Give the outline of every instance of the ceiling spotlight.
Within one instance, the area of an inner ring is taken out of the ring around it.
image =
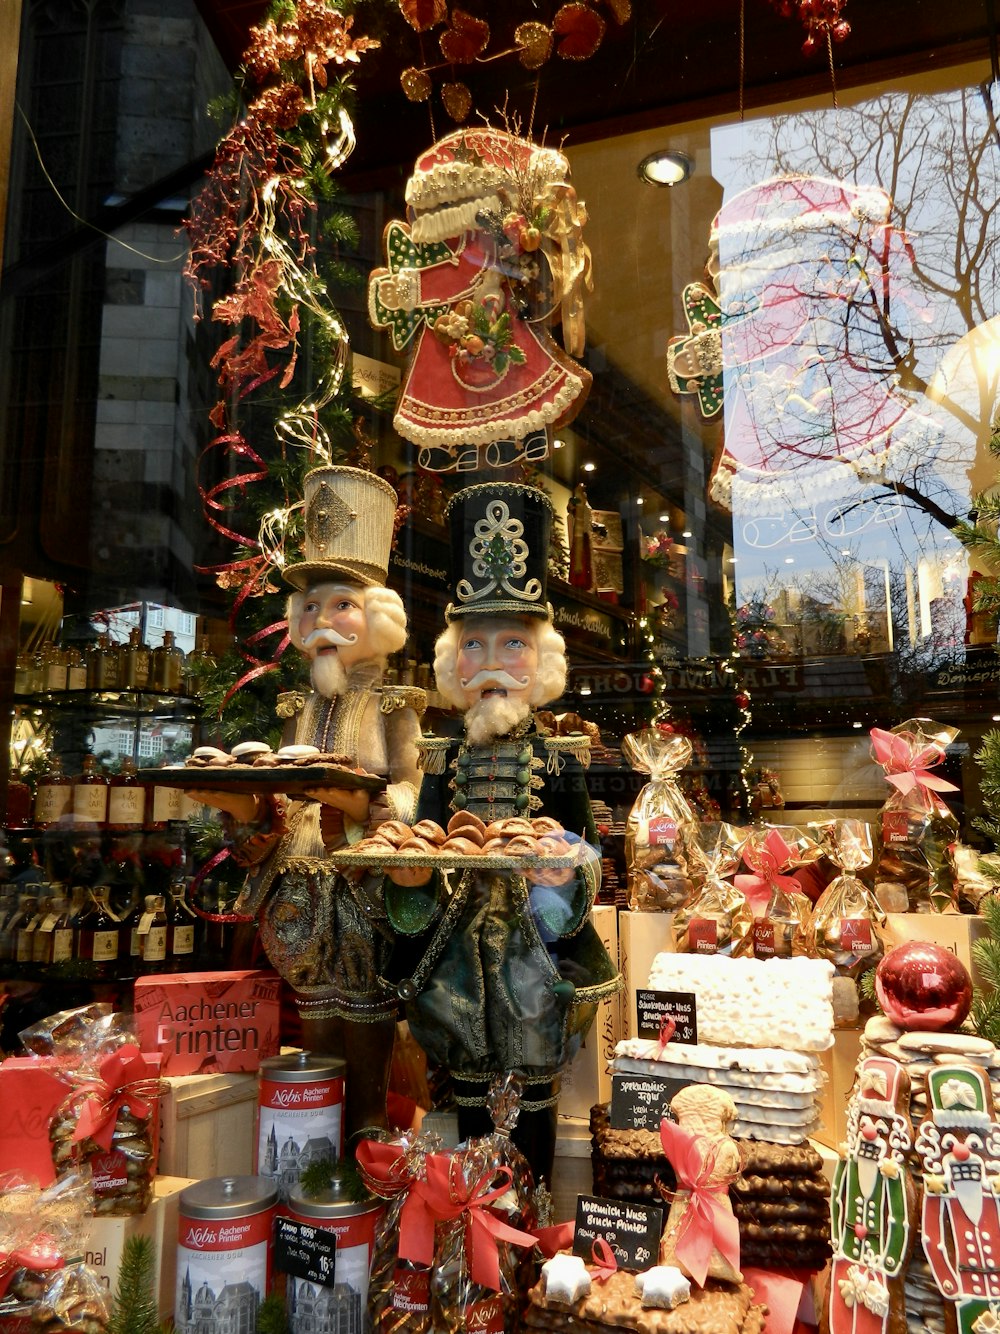
[[[673,150],[659,150],[646,156],[638,166],[638,174],[643,181],[653,186],[673,186],[688,179],[693,169],[693,162],[686,154]]]
[[[641,495],[636,498],[636,506],[640,506],[644,504],[644,499]]]
[[[861,729],[863,725],[861,721],[853,721],[852,724],[852,728],[857,729]]]
[[[596,464],[592,462],[587,462],[583,464],[583,471],[588,472],[593,472],[596,468]]]
[[[558,438],[553,441],[553,448],[557,450],[565,448],[565,441],[559,438]]]
[[[681,535],[686,538],[689,538],[693,536],[693,532],[690,530],[684,530]]]

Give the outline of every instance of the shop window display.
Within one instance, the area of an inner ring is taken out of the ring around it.
[[[530,1325],[601,1320],[607,1292],[629,1328],[658,1306],[747,1330],[784,1328],[802,1290],[773,1278],[797,1257],[815,1274],[833,1253],[833,1280],[818,1301],[825,1329],[893,1329],[924,1316],[982,1334],[997,1317],[988,1218],[937,1141],[972,1118],[992,1135],[996,1049],[982,1004],[932,1033],[931,1001],[875,1012],[899,942],[948,944],[979,986],[997,876],[983,814],[996,818],[996,451],[1000,358],[996,322],[997,93],[985,34],[951,19],[955,65],[862,72],[842,5],[742,16],[751,54],[778,36],[830,58],[808,97],[763,105],[734,39],[729,96],[667,108],[636,104],[630,75],[597,79],[585,130],[574,91],[632,41],[636,89],[670,27],[628,2],[534,5],[515,16],[440,0],[338,10],[309,0],[254,14],[241,32],[243,114],[220,131],[203,108],[231,79],[193,4],[175,0],[167,23],[129,1],[61,17],[25,7],[14,140],[3,299],[0,677],[13,694],[0,943],[7,1051],[28,1019],[95,994],[127,1009],[135,973],[156,973],[136,936],[164,938],[164,971],[273,966],[313,1008],[285,1037],[347,1060],[347,1147],[380,1126],[377,1180],[400,1234],[375,1243],[406,1277],[385,1329],[438,1318],[450,1327],[503,1328],[535,1279],[524,1229],[548,1201],[526,1201],[521,1160],[496,1146],[512,1133],[566,1221],[576,1186],[620,1207],[652,1205],[688,1236],[643,1259],[577,1247],[571,1282],[532,1289]],[[691,1122],[694,1145],[656,1127],[684,1084],[706,1085],[731,1077],[737,1142]],[[329,675],[309,681],[309,631],[335,616],[345,659],[364,649],[358,698]],[[758,978],[803,965],[815,1011],[807,1043]],[[331,572],[346,603],[371,585],[392,600],[395,633],[375,644],[348,606],[330,611]],[[490,657],[490,721],[450,678],[443,626],[477,631],[455,645],[457,674]],[[515,707],[546,634],[561,643],[558,694],[530,690],[530,730]],[[424,1115],[436,1129],[480,1137],[460,1166],[411,1136]],[[736,964],[766,1018],[750,1036],[730,1011]],[[524,1083],[492,1133],[490,1080],[512,1074]],[[80,75],[54,91],[57,50],[101,55]],[[577,1137],[594,1134],[594,1177],[567,1187]],[[668,146],[677,183],[654,190],[637,169]],[[67,209],[116,224],[64,247]],[[150,80],[166,67],[157,136],[142,135]],[[960,1216],[979,1257],[947,1268]],[[482,1281],[482,1245],[497,1253],[503,1300]],[[630,1079],[650,1102],[639,1126],[620,1095]],[[85,957],[98,916],[116,959]],[[514,1175],[519,1207],[501,1222],[496,1193]],[[905,1142],[885,1154],[877,1118],[903,1125]],[[831,1207],[821,1172],[846,1139]],[[133,197],[167,179],[159,204],[140,214]],[[714,1289],[692,1253],[728,1264]],[[427,1219],[448,1223],[448,1246],[427,1242]],[[921,1216],[944,1261],[912,1237]],[[185,163],[218,149],[205,181]],[[334,569],[346,533],[359,565]],[[298,566],[305,602],[283,605]],[[395,107],[397,134],[372,109]]]

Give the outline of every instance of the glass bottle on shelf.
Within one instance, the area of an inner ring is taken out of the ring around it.
[[[144,897],[143,910],[138,923],[139,957],[139,966],[142,971],[155,972],[163,970],[167,953],[168,924],[164,897],[160,895],[148,895]]]
[[[36,789],[34,808],[34,823],[37,828],[43,829],[59,825],[73,811],[73,780],[63,772],[60,756],[53,754],[49,757],[48,767],[39,778]]]
[[[78,646],[70,646],[65,650],[66,668],[66,689],[74,691],[87,689],[87,666],[82,652]]]
[[[141,831],[144,826],[147,788],[138,778],[135,762],[130,756],[122,758],[120,772],[109,779],[106,828],[110,831],[131,832]]]
[[[153,830],[164,830],[168,822],[183,819],[183,789],[158,785],[150,790],[147,807],[146,828]]]
[[[64,894],[53,899],[52,910],[56,917],[51,930],[49,956],[47,962],[54,964],[72,961],[74,949],[74,932],[70,925],[71,910],[70,901]]]
[[[167,957],[168,966],[178,971],[183,971],[194,957],[196,945],[196,930],[199,920],[187,901],[187,873],[184,864],[182,851],[178,848],[178,858],[172,872],[165,903],[168,924]]]
[[[174,642],[174,631],[165,630],[162,643],[152,650],[150,657],[150,675],[149,684],[152,689],[167,693],[179,693],[181,689],[184,664],[184,653]]]
[[[42,687],[45,691],[54,692],[61,692],[66,690],[67,673],[65,656],[62,650],[54,643],[50,641],[46,645],[43,651],[44,677]]]
[[[102,633],[90,647],[87,663],[87,684],[89,689],[94,690],[116,689],[120,683],[120,658],[118,645],[112,641],[108,633]]]
[[[101,977],[111,977],[116,970],[119,953],[119,921],[111,909],[109,901],[109,886],[102,884],[87,889],[83,906],[79,914],[71,923],[76,938],[76,957],[82,962],[92,963],[96,974]]]
[[[142,642],[140,628],[134,627],[130,630],[128,641],[122,650],[121,661],[122,666],[120,684],[124,687],[132,689],[145,689],[149,683],[151,660],[151,652],[147,645]]]
[[[13,960],[18,963],[30,963],[33,956],[33,934],[38,925],[39,899],[37,895],[23,895],[20,901],[16,921],[13,928],[14,936],[14,947]]]
[[[33,934],[32,951],[32,963],[36,965],[47,965],[58,961],[55,956],[56,932],[61,930],[60,943],[61,952],[64,944],[68,902],[62,885],[52,885],[52,894],[39,902],[39,922]],[[60,958],[71,957],[71,950],[69,955],[61,953]]]
[[[72,811],[75,823],[87,823],[102,826],[107,819],[108,791],[108,779],[100,770],[97,757],[89,753],[84,755],[82,763],[82,772],[73,781]]]
[[[17,917],[20,897],[12,883],[3,886],[0,892],[0,963],[8,962],[13,958],[14,950],[14,937],[12,929]]]
[[[202,695],[207,674],[216,667],[216,661],[209,649],[209,639],[207,635],[202,635],[197,646],[188,656],[184,664],[183,681],[183,694],[197,698]]]

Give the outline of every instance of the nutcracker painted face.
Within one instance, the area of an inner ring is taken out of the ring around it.
[[[458,685],[467,710],[466,725],[470,739],[505,733],[529,714],[538,668],[538,627],[526,618],[470,618],[463,621],[459,633],[456,663]]]
[[[305,654],[311,661],[313,682],[319,692],[329,697],[341,693],[347,671],[356,664],[377,657],[372,645],[365,604],[366,590],[347,583],[321,583],[313,586],[306,592],[298,622],[298,631]]]

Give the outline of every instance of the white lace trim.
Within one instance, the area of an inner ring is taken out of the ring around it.
[[[516,415],[492,417],[480,426],[464,422],[454,427],[423,427],[412,422],[400,409],[394,418],[394,427],[399,435],[420,446],[454,447],[464,444],[485,444],[508,439],[518,440],[560,419],[584,390],[584,382],[568,372],[566,383],[551,401],[539,409]]]

